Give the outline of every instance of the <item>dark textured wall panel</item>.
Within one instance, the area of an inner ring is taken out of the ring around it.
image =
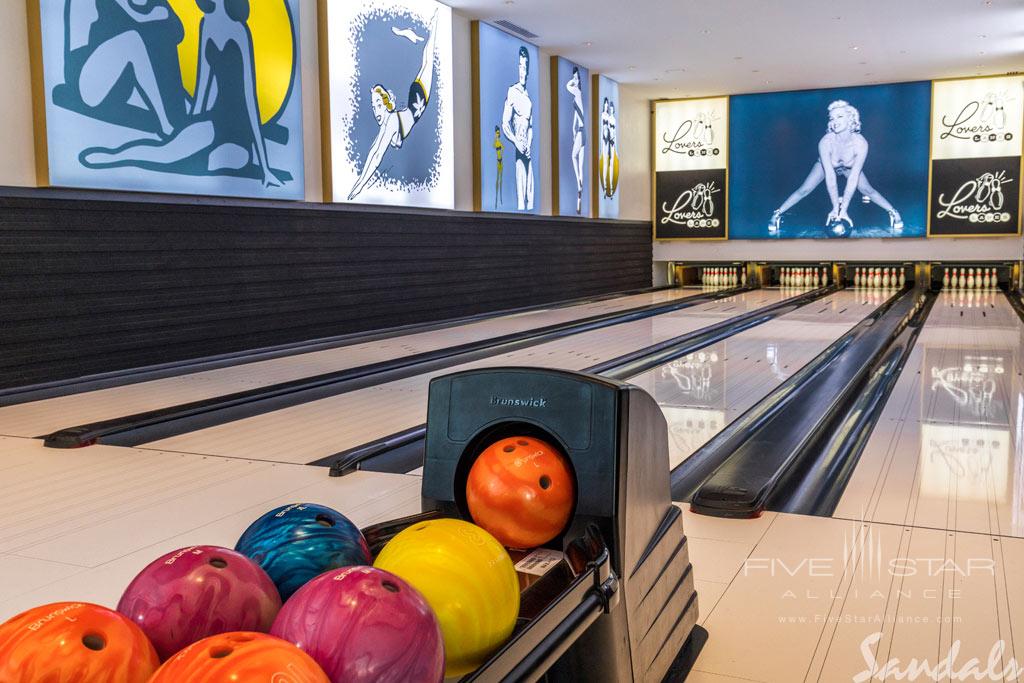
[[[0,189],[0,388],[392,326],[443,319],[651,285],[652,249],[649,223],[434,212],[369,211],[313,204],[259,203],[37,190]]]

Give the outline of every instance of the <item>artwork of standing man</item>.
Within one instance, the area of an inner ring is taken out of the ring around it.
[[[301,97],[298,62],[297,1],[288,0],[39,0],[42,58],[47,138],[47,168],[50,184],[80,187],[299,199],[304,198]]]
[[[539,102],[537,67],[539,54],[537,48],[486,24],[475,22],[473,26],[474,55],[476,62],[474,87],[477,107],[474,129],[477,165],[476,202],[478,210],[535,213],[539,211],[537,188],[540,180],[538,162],[539,135],[536,108]],[[506,161],[514,161],[513,173],[503,173]]]
[[[730,239],[781,238],[923,237],[926,229],[926,201],[928,182],[928,147],[927,126],[930,98],[929,83],[898,84],[737,96],[730,99],[731,142],[729,162],[729,207]]]
[[[321,43],[326,46],[328,58],[321,84],[321,96],[327,103],[325,117],[330,133],[325,142],[325,194],[331,201],[445,208],[454,207],[454,158],[452,100],[452,45],[450,8],[434,0],[347,0],[322,4]]]

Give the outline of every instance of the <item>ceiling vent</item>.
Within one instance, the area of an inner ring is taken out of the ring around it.
[[[524,38],[531,40],[538,38],[538,35],[533,33],[526,29],[508,20],[502,19],[494,22],[497,26],[501,27],[510,32],[518,35]]]

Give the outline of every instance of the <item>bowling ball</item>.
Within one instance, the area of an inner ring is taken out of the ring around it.
[[[414,524],[397,534],[380,552],[373,566],[399,576],[421,593],[436,614],[443,634],[446,657],[446,676],[460,676],[476,669],[511,636],[518,615],[520,597],[516,572],[508,553],[494,537],[475,525],[457,519],[437,519]]]
[[[273,625],[271,634],[293,643],[310,655],[324,670],[333,681],[398,683],[407,682],[438,683],[444,679],[445,660],[442,635],[436,616],[421,594],[397,576],[376,568],[359,566],[329,571],[305,584],[286,603]]]
[[[339,512],[324,506],[303,503],[279,507],[263,515],[247,528],[236,544],[236,550],[253,559],[267,572],[280,592],[282,599],[286,600],[300,587],[311,579],[328,570],[346,566],[371,564],[371,556],[365,539],[357,527]]]
[[[546,543],[559,535],[570,521],[575,499],[574,477],[566,457],[554,446],[535,437],[518,436],[498,440],[480,453],[471,468],[467,481],[466,494],[468,509],[474,522],[507,546],[514,548],[532,548]]]
[[[118,604],[118,611],[133,620],[149,637],[162,660],[198,640],[219,633],[242,630],[268,632],[281,606],[281,600],[271,580],[257,564],[240,553],[216,546],[194,546],[171,552],[152,562],[137,575],[125,590]]]
[[[268,635],[252,632],[231,632],[212,636],[196,642],[167,660],[152,677],[148,683],[329,683],[329,679],[311,657],[290,643]]]
[[[21,613],[0,625],[0,681],[7,683],[37,683],[42,681],[86,683],[145,683],[160,664],[157,654],[142,630],[123,615],[104,607],[86,603],[64,602],[40,606]]]

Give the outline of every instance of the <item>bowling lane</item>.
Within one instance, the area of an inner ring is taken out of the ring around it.
[[[72,451],[47,449],[36,439],[0,438],[0,567],[0,622],[32,606],[57,601],[91,601],[114,608],[121,593],[136,573],[161,554],[186,546],[204,544],[232,547],[250,522],[274,507],[301,501],[319,502],[341,511],[360,527],[420,512],[420,479],[414,476],[358,472],[343,478],[326,478],[323,468],[98,446]]]
[[[431,351],[467,343],[648,305],[670,302],[702,293],[699,288],[676,288],[621,297],[574,306],[536,310],[380,340],[270,359],[95,391],[0,408],[0,435],[35,437],[74,425],[84,424],[215,397],[232,393]]]
[[[862,290],[842,291],[760,326],[749,329],[700,351],[628,379],[652,395],[662,408],[669,425],[670,464],[673,468],[690,456],[704,444],[847,332],[893,294],[892,290]]]
[[[577,370],[771,304],[798,294],[798,290],[756,290],[733,297],[661,315],[588,332],[432,373],[419,375],[145,444],[145,448],[295,463],[308,463],[418,425],[425,421],[427,388],[431,377],[473,368],[524,365]]]
[[[1024,350],[1024,327],[1002,293],[945,292],[940,295],[869,440],[834,516],[844,519],[1024,538]]]

